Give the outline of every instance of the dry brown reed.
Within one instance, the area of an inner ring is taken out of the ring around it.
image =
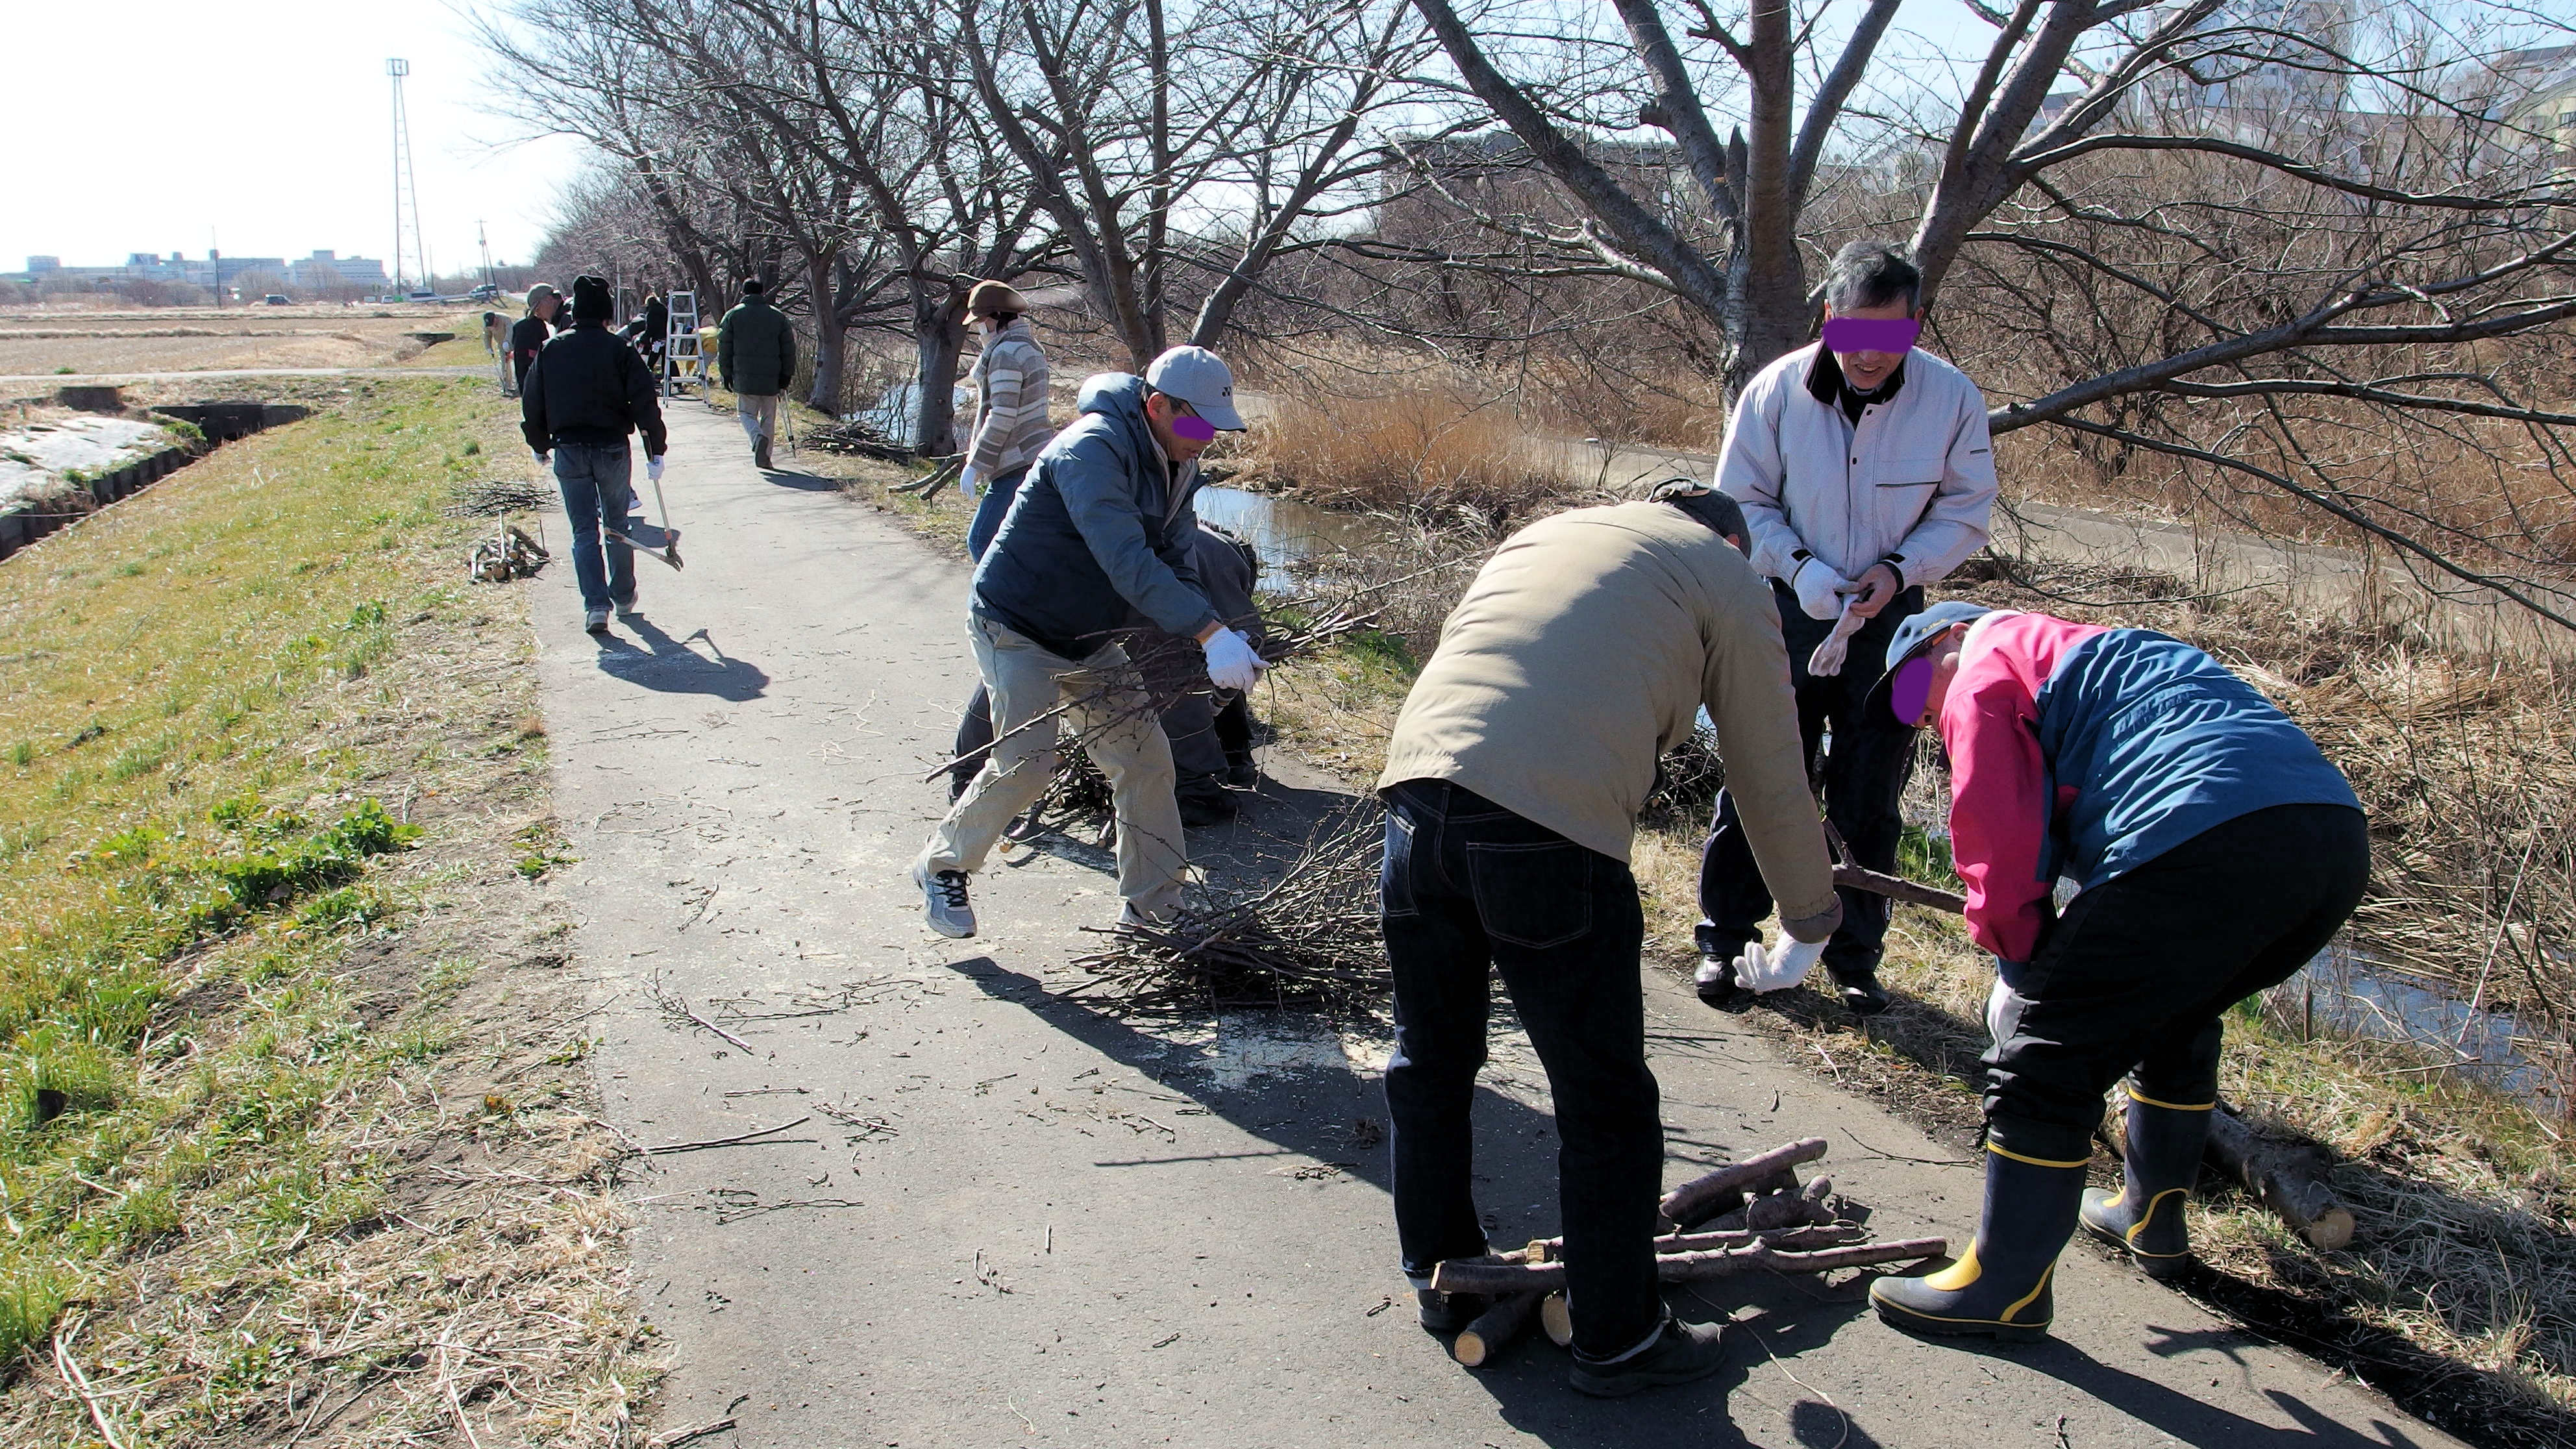
[[[1569,491],[1562,477],[1531,451],[1528,429],[1506,406],[1450,384],[1425,383],[1361,396],[1288,396],[1275,402],[1241,455],[1246,472],[1320,506],[1435,515],[1466,507],[1500,526]]]

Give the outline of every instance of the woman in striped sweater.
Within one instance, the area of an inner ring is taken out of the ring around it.
[[[998,281],[980,281],[968,293],[969,324],[983,336],[983,348],[970,376],[977,395],[974,424],[959,487],[970,501],[982,496],[967,539],[970,556],[979,561],[999,530],[1028,468],[1050,436],[1047,362],[1025,319],[1027,302],[1013,287]]]

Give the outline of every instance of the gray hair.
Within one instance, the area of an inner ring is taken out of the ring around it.
[[[1920,304],[1922,278],[1909,249],[1898,242],[1883,240],[1853,241],[1837,252],[1830,264],[1826,284],[1826,302],[1836,315],[1847,315],[1856,309],[1881,307],[1902,299],[1909,310]]]

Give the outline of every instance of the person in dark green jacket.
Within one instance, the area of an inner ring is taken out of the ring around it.
[[[770,444],[775,431],[780,396],[793,378],[796,366],[793,324],[766,299],[764,282],[756,276],[743,284],[743,301],[725,314],[719,325],[718,364],[725,386],[737,395],[738,415],[752,442],[755,465],[765,470],[771,467]]]

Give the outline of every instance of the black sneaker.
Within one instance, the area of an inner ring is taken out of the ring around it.
[[[1648,1388],[1688,1383],[1710,1375],[1723,1364],[1722,1323],[1688,1324],[1668,1316],[1656,1340],[1644,1350],[1617,1362],[1595,1363],[1578,1352],[1567,1382],[1574,1390],[1597,1397],[1622,1397]]]
[[[755,467],[766,472],[771,469],[770,441],[765,437],[756,441],[754,448]]]
[[[1726,956],[1703,954],[1695,973],[1695,990],[1704,1004],[1722,1010],[1739,1011],[1752,1001],[1754,994],[1742,986],[1735,977],[1731,953]]]
[[[1847,968],[1827,964],[1827,970],[1836,998],[1845,1009],[1854,1016],[1872,1016],[1888,1010],[1893,999],[1879,981],[1875,967]]]
[[[1237,807],[1233,801],[1220,794],[1216,796],[1184,795],[1177,799],[1178,812],[1183,825],[1190,828],[1203,828],[1227,823],[1237,816]]]
[[[1422,1328],[1434,1334],[1452,1335],[1462,1331],[1492,1307],[1495,1301],[1491,1296],[1465,1293],[1448,1293],[1430,1289],[1420,1289],[1416,1294]]]

